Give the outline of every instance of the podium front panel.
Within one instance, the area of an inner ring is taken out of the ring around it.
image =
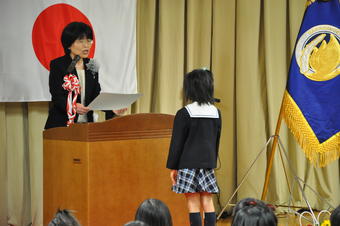
[[[77,211],[73,214],[82,221],[82,225],[88,225],[88,217],[87,215],[89,207],[88,202],[88,169],[89,171],[88,157],[89,151],[87,143],[73,141],[51,140],[44,140],[44,157],[43,162],[44,166],[43,181],[43,205],[44,225],[47,225],[51,220],[58,209],[67,209]]]
[[[171,190],[170,170],[165,168],[171,135],[173,119],[173,115],[153,114],[137,114],[114,119],[100,123],[77,124],[68,128],[55,128],[44,132],[44,226],[50,221],[58,208],[75,210],[75,215],[83,226],[110,226],[123,225],[129,221],[134,220],[136,210],[141,202],[149,198],[159,199],[168,205],[173,219],[173,225],[188,225],[188,213],[184,195],[176,194]]]

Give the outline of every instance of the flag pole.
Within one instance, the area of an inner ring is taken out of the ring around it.
[[[283,106],[285,95],[284,95],[282,99],[281,105],[275,132],[272,146],[269,158],[267,160],[267,166],[265,180],[262,193],[261,200],[265,200],[267,193],[268,189],[269,181],[270,176],[273,163],[274,156],[276,148],[278,143],[278,139],[282,121],[283,115]]]

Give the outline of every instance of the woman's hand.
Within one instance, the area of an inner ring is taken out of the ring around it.
[[[171,170],[170,175],[170,177],[172,181],[172,185],[175,185],[177,180],[177,178],[178,170]]]
[[[124,109],[113,110],[113,111],[116,115],[120,115],[124,114],[127,110],[127,108],[122,108]]]
[[[87,107],[86,107],[82,104],[78,103],[76,103],[76,112],[81,115],[85,114],[91,109]]]

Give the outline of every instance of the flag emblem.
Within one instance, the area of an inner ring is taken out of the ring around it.
[[[300,73],[304,75],[308,78],[315,81],[325,81],[333,78],[340,74],[340,47],[339,43],[340,37],[340,30],[336,27],[329,25],[318,25],[306,31],[300,38],[297,43],[295,53],[297,63],[300,68]],[[329,40],[327,43],[327,39]]]

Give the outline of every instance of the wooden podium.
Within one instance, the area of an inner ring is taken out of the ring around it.
[[[120,226],[134,219],[136,210],[141,202],[149,197],[159,199],[167,204],[171,212],[174,225],[188,225],[188,215],[184,195],[175,194],[171,189],[170,171],[165,168],[174,116],[162,114],[136,114],[116,118],[100,123],[75,124],[69,127],[63,127],[46,130],[43,134],[44,160],[43,168],[44,226],[52,219],[58,208],[75,210],[75,215],[83,226]]]

